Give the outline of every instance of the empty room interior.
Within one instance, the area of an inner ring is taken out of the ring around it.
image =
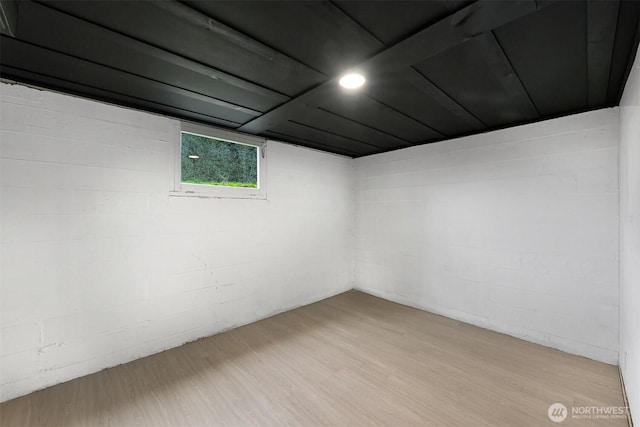
[[[0,426],[373,426],[631,426],[640,424],[640,54],[640,0],[224,1],[124,1],[0,0]]]

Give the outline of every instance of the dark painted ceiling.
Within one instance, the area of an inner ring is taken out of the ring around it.
[[[354,157],[397,149],[617,104],[638,44],[639,1],[322,1],[126,1],[0,1],[11,26],[3,31],[0,47],[0,73],[2,77],[186,119],[234,129]],[[339,87],[336,78],[350,68],[364,72],[368,81],[362,90],[350,93]]]

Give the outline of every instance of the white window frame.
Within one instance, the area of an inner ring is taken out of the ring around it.
[[[171,196],[226,198],[259,199],[267,199],[266,164],[266,148],[267,140],[259,137],[187,122],[181,122],[174,151],[174,184]],[[197,184],[183,183],[181,179],[181,138],[182,132],[190,133],[229,142],[257,147],[258,160],[257,169],[258,188],[231,187]]]

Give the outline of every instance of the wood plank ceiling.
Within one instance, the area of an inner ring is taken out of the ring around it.
[[[17,17],[10,31],[4,29],[0,45],[0,74],[3,78],[28,83],[181,118],[237,130],[354,157],[367,155],[618,104],[638,43],[640,7],[639,1],[562,1],[532,0],[504,1],[266,1],[0,1],[3,11],[13,11]],[[355,68],[368,78],[361,91],[349,93],[337,85],[339,75]]]

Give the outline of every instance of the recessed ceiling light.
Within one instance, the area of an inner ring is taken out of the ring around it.
[[[197,155],[188,155],[188,158],[193,159],[199,159],[199,156]]]
[[[365,77],[358,73],[349,73],[340,78],[339,83],[342,87],[349,89],[356,89],[362,86],[365,82]]]

